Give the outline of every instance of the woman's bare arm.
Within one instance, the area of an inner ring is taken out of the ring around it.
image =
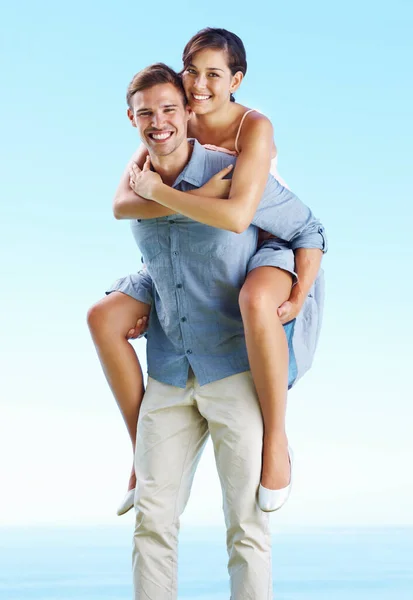
[[[142,145],[132,156],[122,176],[115,195],[113,205],[113,210],[115,218],[120,219],[144,219],[161,217],[176,214],[177,211],[165,207],[158,203],[151,200],[147,200],[136,193],[132,188],[130,182],[130,173],[133,166],[137,164],[138,166],[143,165],[148,154],[146,148]],[[205,184],[201,188],[190,191],[192,195],[217,198],[228,198],[231,186],[231,180],[223,179],[228,173],[228,169],[224,169],[215,175]]]
[[[157,203],[143,198],[135,193],[130,186],[130,172],[134,164],[138,164],[142,168],[148,153],[146,147],[142,144],[133,154],[123,173],[114,197],[113,204],[113,212],[116,219],[153,218],[171,215],[176,212]]]
[[[258,113],[251,113],[245,120],[240,138],[240,153],[234,171],[229,198],[225,201],[212,197],[198,197],[195,203],[191,197],[193,193],[182,192],[171,188],[157,181],[153,187],[150,197],[158,203],[201,223],[239,233],[243,231],[250,225],[264,191],[267,182],[273,148],[273,130],[270,120]]]

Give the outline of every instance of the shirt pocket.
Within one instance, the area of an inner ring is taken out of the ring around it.
[[[234,243],[238,234],[226,230],[220,229],[196,222],[191,222],[187,228],[187,243],[189,252],[204,257],[221,256],[227,252]]]
[[[131,228],[136,242],[143,257],[144,262],[148,263],[161,253],[161,245],[159,233],[159,224],[157,219],[138,219],[131,221]]]

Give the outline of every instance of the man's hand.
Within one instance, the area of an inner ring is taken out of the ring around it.
[[[127,335],[127,339],[136,339],[142,337],[146,331],[148,327],[149,321],[149,317],[144,316],[138,320],[135,326],[135,327],[130,330],[129,331]]]
[[[217,173],[206,182],[203,186],[196,190],[191,190],[190,194],[193,194],[206,197],[215,198],[227,199],[229,195],[232,181],[229,179],[225,179],[223,178],[232,171],[233,165],[231,164],[226,167]]]
[[[281,324],[283,325],[287,323],[296,318],[300,311],[304,303],[305,299],[300,291],[299,283],[296,283],[293,287],[289,299],[282,304],[277,310],[277,313],[280,319]]]
[[[162,184],[162,180],[158,173],[150,171],[150,157],[148,156],[145,162],[142,171],[136,163],[133,164],[130,171],[130,179],[129,183],[132,190],[138,195],[148,200],[154,200],[153,196],[157,185]]]

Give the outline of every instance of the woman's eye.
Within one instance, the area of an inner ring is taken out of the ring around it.
[[[218,74],[214,73],[209,73],[209,76],[212,77],[218,77]]]

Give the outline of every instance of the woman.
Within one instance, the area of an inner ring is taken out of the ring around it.
[[[235,102],[232,94],[237,90],[247,70],[245,50],[240,39],[226,30],[208,28],[198,33],[188,42],[183,54],[183,84],[193,114],[189,126],[189,135],[210,148],[233,153],[239,157],[234,171],[228,200],[222,201],[229,184],[223,180],[224,173],[219,174],[197,192],[197,203],[192,200],[193,193],[183,193],[164,185],[153,201],[193,219],[219,228],[241,231],[249,225],[262,195],[270,171],[271,156],[275,155],[272,125],[266,117]],[[293,253],[283,242],[272,237],[261,245],[256,255],[256,268],[250,270],[240,295],[240,307],[243,319],[249,360],[261,406],[264,421],[263,466],[258,502],[263,510],[277,510],[286,501],[291,487],[291,460],[285,428],[286,397],[289,384],[289,356],[287,332],[292,335],[294,320],[304,303],[320,267],[321,250],[298,250],[295,255],[298,283],[291,288],[296,279]],[[105,373],[126,422],[134,448],[140,403],[143,395],[142,373],[135,352],[126,339],[134,333],[135,325],[144,325],[149,313],[149,307],[133,298],[133,287],[130,278],[123,278],[110,290],[115,292],[89,310],[88,322]],[[141,192],[136,182],[137,164],[143,165],[145,155],[139,150],[126,168],[116,194],[114,204],[115,214]],[[118,513],[126,512],[133,503],[134,474],[132,470],[128,493]],[[288,322],[291,326],[285,331],[282,325]],[[134,115],[128,114],[133,123]]]

